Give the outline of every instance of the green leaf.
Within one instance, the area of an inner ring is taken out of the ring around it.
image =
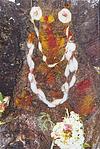
[[[88,144],[88,143],[84,143],[84,148],[92,147]]]
[[[3,96],[1,92],[0,93],[0,101],[3,102]]]

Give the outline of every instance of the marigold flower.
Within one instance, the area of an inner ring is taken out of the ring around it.
[[[51,15],[47,16],[42,16],[40,20],[42,23],[47,22],[47,23],[51,23],[54,22],[55,19],[53,19],[55,18]]]

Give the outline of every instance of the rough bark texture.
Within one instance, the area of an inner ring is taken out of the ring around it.
[[[31,2],[28,0],[16,0],[16,3],[13,3],[6,0],[0,0],[0,32],[1,30],[0,39],[0,91],[5,95],[11,95],[11,105],[3,115],[2,120],[11,121],[4,125],[0,126],[0,149],[50,149],[51,140],[50,135],[51,130],[49,126],[47,126],[48,130],[42,129],[42,125],[40,121],[38,121],[41,112],[48,113],[54,123],[61,121],[65,113],[65,108],[69,108],[69,110],[73,110],[81,115],[84,122],[85,130],[85,134],[86,142],[90,144],[91,149],[100,149],[100,109],[99,105],[100,89],[100,76],[94,68],[100,66],[100,59],[99,52],[100,54],[99,37],[99,4],[93,5],[92,0],[90,4],[86,1],[72,0],[72,5],[71,10],[73,15],[72,24],[72,29],[74,33],[75,41],[77,44],[79,68],[76,85],[71,90],[69,94],[69,98],[67,102],[55,108],[50,109],[40,101],[38,99],[35,95],[33,95],[29,88],[28,80],[27,79],[28,69],[26,61],[26,55],[27,51],[26,40],[28,33],[34,31],[33,26],[29,20],[29,12],[31,8]],[[46,0],[42,0],[38,2],[44,13],[51,13],[54,9],[54,14],[64,7],[64,0],[52,0],[50,1]],[[90,80],[91,84],[89,89],[86,91],[85,95],[91,95],[92,99],[85,98],[83,94],[79,94],[77,87],[79,82],[85,80]],[[16,105],[16,98],[21,97],[23,90],[27,90],[27,95],[30,99],[30,101],[26,99],[22,99],[21,103]],[[62,26],[58,24],[55,25],[56,31],[61,30]],[[32,5],[37,4],[35,0]],[[20,5],[16,4],[20,3]]]

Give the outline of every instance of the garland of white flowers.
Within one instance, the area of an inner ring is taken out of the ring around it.
[[[76,80],[76,74],[78,67],[78,63],[76,59],[73,54],[75,52],[76,48],[76,44],[72,42],[70,36],[67,43],[67,44],[65,48],[65,52],[61,60],[62,62],[65,58],[68,62],[68,63],[65,69],[65,74],[64,72],[66,79],[71,74],[69,73],[73,73],[73,75],[71,80],[68,84],[67,80],[61,87],[61,89],[64,95],[63,94],[63,98],[59,99],[56,99],[52,102],[48,101],[44,93],[41,89],[37,88],[37,82],[36,82],[34,74],[33,75],[32,70],[34,70],[35,64],[33,60],[32,59],[32,55],[34,51],[34,44],[29,42],[27,42],[27,47],[28,45],[29,51],[27,57],[27,61],[30,71],[28,75],[28,78],[30,83],[31,89],[33,92],[33,93],[37,94],[37,95],[41,101],[42,101],[49,107],[55,107],[60,104],[64,103],[68,98],[68,92],[71,87],[75,84]],[[34,20],[40,20],[41,16],[42,16],[42,12],[40,7],[32,7],[31,12],[30,10],[31,20],[32,24],[33,22],[34,28],[36,34],[39,41],[39,31],[34,22]],[[69,15],[71,14],[69,10],[64,8],[58,14],[58,19],[64,23],[65,23],[71,20],[71,16],[70,16],[69,17],[69,19],[67,18],[66,20],[66,17],[65,13],[68,13],[69,11]],[[43,60],[47,65],[49,67],[54,67],[60,62],[49,65],[46,62],[46,57],[47,56],[43,55]],[[42,46],[40,40],[38,43],[38,48],[41,52],[43,54],[42,50]],[[66,35],[68,39],[69,33],[69,27],[67,27],[66,31]],[[63,15],[64,12],[65,17]],[[67,16],[68,17],[68,15]]]
[[[57,122],[57,124],[55,125],[51,134],[52,140],[53,138],[52,144],[50,149],[52,149],[55,147],[53,146],[57,146],[61,149],[84,149],[84,143],[85,145],[84,140],[85,142],[84,133],[84,128],[83,123],[80,118],[79,115],[72,111],[69,113],[67,109],[67,116],[65,116],[62,122]]]

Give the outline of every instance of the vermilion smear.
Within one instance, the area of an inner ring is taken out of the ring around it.
[[[62,98],[63,97],[63,93],[60,91],[56,91],[58,90],[54,91],[50,91],[49,95],[54,98]]]
[[[55,75],[53,73],[49,73],[47,76],[46,81],[49,85],[54,85],[56,81]]]
[[[90,87],[92,83],[91,84],[91,80],[86,79],[82,81],[78,83],[77,82],[76,89],[78,89],[80,91],[84,91]]]
[[[55,48],[57,45],[56,38],[55,38],[51,27],[48,23],[48,26],[46,30],[45,30],[47,34],[48,38],[48,44],[49,48]]]
[[[35,37],[34,32],[31,32],[28,36],[28,42],[31,43],[34,41]]]
[[[93,112],[94,104],[94,97],[90,95],[87,95],[83,97],[83,99],[82,97],[80,101],[78,101],[77,105],[77,109],[76,110],[79,114],[86,115],[91,114]]]
[[[51,36],[51,38],[49,35],[48,40],[48,44],[50,48],[55,48],[57,46],[56,43],[56,39],[55,38]]]
[[[48,16],[44,16],[44,19],[47,23],[48,19]]]
[[[27,107],[32,105],[32,101],[33,97],[30,95],[29,91],[25,90],[23,90],[21,95],[20,96],[18,95],[15,100],[15,104],[17,107],[24,108],[24,109],[27,108]],[[24,103],[24,104],[23,105],[23,103]]]

